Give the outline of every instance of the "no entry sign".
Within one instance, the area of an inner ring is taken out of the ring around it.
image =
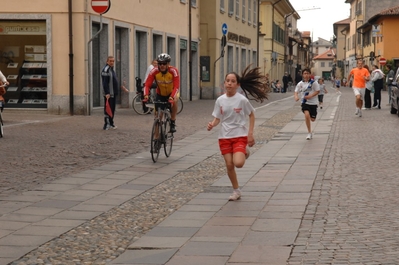
[[[91,5],[93,10],[97,13],[102,14],[106,13],[109,9],[111,5],[110,0],[91,0]]]
[[[381,65],[385,65],[386,63],[386,59],[382,57],[379,59],[380,66]]]

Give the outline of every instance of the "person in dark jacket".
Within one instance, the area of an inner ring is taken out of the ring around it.
[[[114,129],[118,128],[114,123],[114,118],[116,103],[116,98],[119,93],[119,84],[116,73],[115,74],[114,67],[115,60],[114,56],[108,56],[106,64],[102,70],[101,74],[102,80],[104,99],[104,123],[103,130]],[[112,114],[107,113],[106,106],[106,101],[108,100]],[[128,92],[127,88],[123,87],[127,93]]]
[[[392,65],[387,64],[386,66],[388,70],[388,73],[386,77],[386,84],[388,89],[388,93],[389,101],[388,100],[389,106],[391,103],[391,98],[392,88],[392,84],[395,74],[394,70],[392,69]]]
[[[379,69],[377,65],[373,65],[372,68],[371,79],[374,85],[374,97],[373,108],[376,108],[381,109],[381,92],[383,88],[383,83],[384,73]]]
[[[296,85],[300,82],[302,81],[302,76],[301,71],[298,71],[298,72],[295,78],[295,85]]]
[[[285,72],[285,74],[282,79],[283,83],[283,90],[282,88],[281,93],[286,93],[288,87],[289,79],[288,72]]]

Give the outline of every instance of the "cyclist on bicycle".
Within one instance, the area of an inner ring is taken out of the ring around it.
[[[143,102],[147,102],[149,97],[150,88],[154,81],[157,84],[155,101],[169,102],[171,105],[171,132],[176,132],[175,123],[178,108],[177,103],[179,99],[179,93],[180,77],[177,68],[170,66],[171,56],[165,53],[160,53],[157,58],[158,66],[153,68],[150,72],[148,76],[144,85],[144,98]]]

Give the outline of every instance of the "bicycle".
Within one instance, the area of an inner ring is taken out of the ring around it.
[[[163,144],[165,156],[167,157],[171,156],[170,155],[172,150],[174,136],[172,131],[171,133],[171,117],[170,110],[171,106],[169,102],[156,101],[154,104],[157,105],[157,114],[154,121],[152,128],[151,137],[151,150],[150,150],[153,162],[156,163],[160,153],[160,151]]]
[[[142,102],[144,98],[144,93],[142,90],[136,92],[136,95],[133,99],[132,103],[132,107],[135,112],[140,115],[143,115],[151,113],[155,107],[154,102],[155,100],[154,95],[156,95],[155,89],[150,89],[152,90],[146,103]],[[183,101],[179,96],[179,101],[177,102],[178,106],[178,109],[177,114],[181,113],[183,109]]]
[[[3,125],[4,125],[3,123],[2,112],[1,108],[5,107],[4,106],[4,102],[0,100],[0,137],[1,139],[4,135]],[[6,87],[6,85],[1,85],[0,87]]]

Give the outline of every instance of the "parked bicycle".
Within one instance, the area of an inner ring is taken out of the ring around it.
[[[132,107],[135,112],[140,115],[143,115],[151,113],[154,109],[155,107],[154,103],[156,94],[155,89],[151,89],[148,101],[145,103],[141,101],[144,99],[144,95],[143,86],[141,83],[141,79],[136,77],[136,95],[133,99],[132,103]],[[177,114],[181,113],[183,109],[183,102],[181,98],[179,97]]]
[[[157,106],[157,114],[154,120],[151,135],[151,150],[150,150],[153,162],[155,163],[159,157],[160,151],[163,145],[164,152],[167,158],[169,157],[172,151],[173,141],[174,137],[171,131],[171,116],[170,112],[171,106],[169,102],[157,101],[153,103]]]
[[[3,127],[4,123],[3,125],[2,111],[4,106],[4,101],[0,100],[0,137],[1,139],[4,135]],[[1,85],[0,87],[6,87],[6,85]]]

